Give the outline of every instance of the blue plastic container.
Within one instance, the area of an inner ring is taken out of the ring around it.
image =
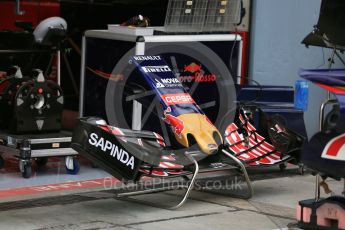
[[[304,111],[306,111],[308,108],[308,101],[309,91],[308,82],[305,80],[297,80],[295,86],[295,92],[294,105],[296,109],[300,109]]]

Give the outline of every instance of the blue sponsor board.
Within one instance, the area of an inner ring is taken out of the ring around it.
[[[161,56],[133,56],[131,59],[136,65],[144,77],[151,89],[154,90],[156,95],[159,99],[164,111],[167,111],[171,114],[176,117],[184,114],[193,113],[199,113],[204,114],[190,95],[184,88],[180,81],[178,80],[173,72],[169,66]]]

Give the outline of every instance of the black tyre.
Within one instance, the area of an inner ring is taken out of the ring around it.
[[[32,173],[32,171],[31,164],[26,163],[26,164],[23,165],[23,169],[22,176],[24,178],[30,178]]]
[[[287,163],[283,163],[279,165],[280,172],[281,170],[282,172],[285,171],[287,167]]]

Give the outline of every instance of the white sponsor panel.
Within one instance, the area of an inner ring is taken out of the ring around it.
[[[160,78],[158,79],[156,78],[154,79],[156,83],[156,88],[175,87],[182,87],[182,85],[180,81],[176,78]]]
[[[180,94],[170,94],[162,95],[162,97],[164,101],[167,105],[182,104],[191,104],[195,103],[191,96],[187,93],[182,93]]]
[[[176,78],[162,78],[161,81],[162,83],[167,84],[180,84],[180,81]]]
[[[115,158],[120,162],[131,168],[133,171],[134,167],[134,157],[129,155],[125,150],[116,145],[109,141],[104,139],[102,136],[100,139],[96,133],[91,133],[89,137],[89,143],[97,148],[100,148],[104,153],[110,152],[110,155]]]
[[[165,88],[165,85],[159,81],[160,80],[155,79],[156,83],[156,88]]]
[[[158,73],[171,72],[171,70],[169,66],[165,65],[163,66],[145,66],[141,67],[145,73]]]
[[[149,61],[147,60],[151,61],[162,60],[160,56],[134,56],[133,58],[137,61]]]

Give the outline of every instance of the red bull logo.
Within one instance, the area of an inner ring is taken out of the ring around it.
[[[193,62],[194,63],[188,64],[190,65],[185,65],[184,68],[184,72],[188,72],[193,73],[201,71],[202,65],[200,64],[201,65],[197,65],[197,64]]]
[[[187,72],[192,74],[190,76],[187,74],[189,76],[179,76],[178,78],[180,82],[214,82],[217,80],[217,76],[215,74],[209,73],[211,74],[206,74],[201,72],[202,68],[202,66],[201,64],[199,65],[193,62],[193,63],[184,66],[184,70],[185,74]]]
[[[184,122],[173,115],[171,113],[171,109],[169,106],[164,112],[164,121],[171,126],[172,130],[176,135],[180,137],[184,129]]]

